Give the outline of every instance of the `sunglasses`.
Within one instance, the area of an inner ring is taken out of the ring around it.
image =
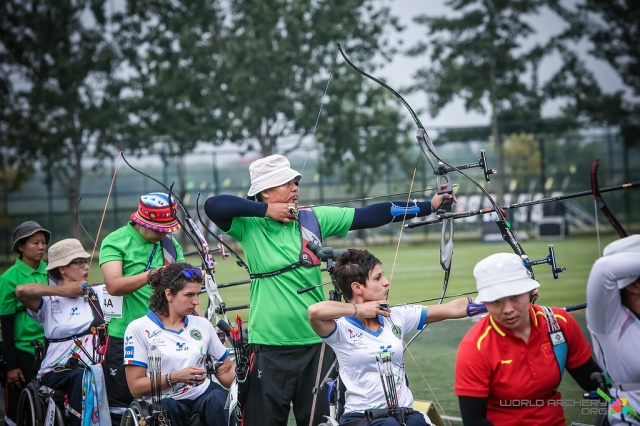
[[[75,264],[79,266],[79,267],[83,267],[89,265],[89,259],[85,259],[81,258],[80,259],[76,259],[68,263],[71,264]]]
[[[202,272],[200,268],[188,268],[180,271],[170,282],[168,286],[169,287],[177,280],[182,277],[184,277],[188,279],[192,279],[196,276],[201,277],[203,276]]]

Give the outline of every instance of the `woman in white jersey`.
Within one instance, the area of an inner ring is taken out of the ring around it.
[[[212,325],[206,318],[192,315],[199,302],[199,294],[203,282],[202,271],[185,263],[174,263],[152,271],[149,275],[149,284],[154,288],[149,303],[150,310],[147,315],[131,322],[126,328],[124,342],[124,360],[127,382],[132,395],[136,397],[144,396],[150,403],[152,386],[148,369],[148,356],[152,347],[156,347],[162,354],[161,374],[162,380],[161,389],[162,407],[173,426],[185,426],[196,412],[199,417],[199,424],[226,425],[228,421],[228,414],[224,408],[228,393],[226,389],[208,378],[206,367],[207,355],[213,356],[220,364],[213,374],[223,386],[229,387],[235,376],[235,370],[230,362],[228,350],[221,343]]]
[[[68,395],[70,426],[80,425],[82,412],[82,381],[86,365],[98,364],[100,356],[98,349],[100,345],[99,328],[104,327],[105,320],[102,311],[102,290],[95,291],[87,286],[90,256],[83,248],[81,242],[76,239],[65,239],[49,247],[47,268],[50,276],[50,285],[34,284],[18,285],[15,290],[16,295],[27,308],[30,315],[43,324],[47,349],[38,374],[41,383],[51,388],[65,391]]]
[[[467,317],[470,300],[463,298],[445,304],[429,306],[407,305],[388,308],[387,301],[390,283],[383,273],[381,262],[373,255],[367,251],[351,249],[336,258],[333,274],[347,303],[326,301],[311,305],[308,310],[311,326],[335,352],[340,365],[339,374],[346,388],[345,410],[340,419],[341,423],[367,418],[375,418],[371,421],[361,420],[365,424],[380,426],[398,426],[402,419],[407,426],[427,425],[422,413],[411,411],[413,395],[406,385],[403,355],[404,345],[402,338],[405,333],[422,329],[426,324],[452,318]],[[389,411],[387,402],[390,395],[397,409]],[[384,384],[378,366],[389,373]]]
[[[640,425],[640,418],[632,412],[640,413],[640,363],[637,358],[640,351],[640,234],[636,234],[615,241],[606,246],[601,257],[594,264],[591,270],[587,286],[587,325],[592,337],[593,351],[600,366],[612,382],[610,393],[613,402],[608,408],[608,420],[611,425]]]

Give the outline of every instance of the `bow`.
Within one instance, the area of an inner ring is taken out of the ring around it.
[[[627,237],[628,233],[624,229],[620,223],[615,217],[606,204],[601,194],[601,190],[599,189],[597,172],[599,164],[599,159],[596,159],[592,165],[591,174],[591,186],[594,199],[596,205],[605,216],[621,238]],[[597,213],[596,215],[596,221],[597,219]]]
[[[440,263],[444,271],[442,292],[438,304],[442,303],[446,294],[451,268],[454,244],[454,235],[452,211],[453,197],[453,185],[448,175],[452,171],[456,171],[462,174],[479,188],[495,208],[498,218],[497,222],[503,237],[519,256],[526,256],[524,250],[515,236],[507,226],[504,214],[498,210],[497,205],[488,192],[475,180],[461,170],[478,167],[483,169],[485,179],[488,183],[492,174],[496,173],[495,169],[488,168],[484,149],[481,153],[481,157],[478,162],[459,166],[452,166],[441,158],[436,152],[434,145],[425,128],[410,105],[399,93],[382,81],[360,69],[349,60],[338,43],[339,51],[346,63],[359,73],[382,86],[394,95],[408,110],[417,128],[416,136],[419,148],[432,168],[436,178],[436,194],[446,196],[436,212],[442,225],[440,247]],[[407,346],[423,331],[426,327],[412,337]]]
[[[209,301],[205,316],[209,320],[215,319],[216,324],[221,320],[228,322],[226,311],[226,305],[218,291],[218,287],[215,281],[215,268],[216,264],[214,260],[207,242],[202,233],[193,220],[182,202],[173,195],[173,185],[169,188],[163,183],[151,176],[133,167],[127,160],[123,154],[122,159],[131,169],[155,182],[167,191],[169,198],[169,204],[172,205],[172,199],[176,201],[183,214],[184,220],[180,220],[176,210],[172,210],[174,217],[178,222],[183,230],[194,246],[202,261],[202,266],[205,271],[205,290],[208,296]],[[231,250],[216,236],[221,245]]]

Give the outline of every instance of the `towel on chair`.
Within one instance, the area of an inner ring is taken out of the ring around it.
[[[100,363],[96,365],[90,365],[83,375],[83,390],[82,413],[82,426],[111,426],[111,420],[109,410],[102,366]]]

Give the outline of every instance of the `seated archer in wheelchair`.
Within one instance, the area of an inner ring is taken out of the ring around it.
[[[406,305],[389,308],[387,304],[390,283],[383,273],[381,262],[372,254],[365,250],[350,249],[337,258],[332,271],[338,287],[348,303],[333,301],[318,302],[309,307],[308,314],[312,328],[334,351],[340,366],[339,375],[346,389],[344,412],[339,418],[340,423],[394,426],[402,425],[413,426],[427,426],[425,414],[412,408],[414,402],[412,394],[405,382],[403,335],[412,330],[420,330],[428,324],[446,319],[461,318],[479,313],[470,299],[462,298],[443,304],[430,306]]]
[[[80,425],[86,417],[92,424],[111,425],[100,363],[103,352],[105,333],[105,321],[102,309],[102,291],[95,291],[87,285],[90,256],[77,239],[66,239],[50,246],[48,251],[50,284],[27,284],[16,286],[15,293],[27,309],[27,313],[43,324],[45,335],[45,353],[33,387],[29,386],[22,391],[33,394],[21,396],[19,406],[27,411],[24,401],[38,401],[35,394],[41,385],[65,392],[64,407],[66,422],[71,426]],[[33,424],[44,419],[29,419]],[[32,414],[37,412],[31,407]]]
[[[225,408],[228,392],[221,384],[228,388],[234,380],[235,371],[229,357],[229,351],[222,344],[212,324],[206,318],[191,315],[199,304],[199,295],[203,281],[202,271],[185,263],[174,263],[152,271],[149,275],[149,283],[154,289],[149,301],[150,310],[147,315],[131,322],[125,331],[124,352],[125,372],[129,389],[134,397],[143,397],[150,404],[155,393],[160,395],[162,415],[174,426],[186,425],[197,418],[197,423],[215,426],[228,424],[228,412]],[[207,355],[216,358],[218,365],[214,373],[219,384],[207,377]],[[150,365],[149,356],[152,351],[159,351],[162,366]]]

